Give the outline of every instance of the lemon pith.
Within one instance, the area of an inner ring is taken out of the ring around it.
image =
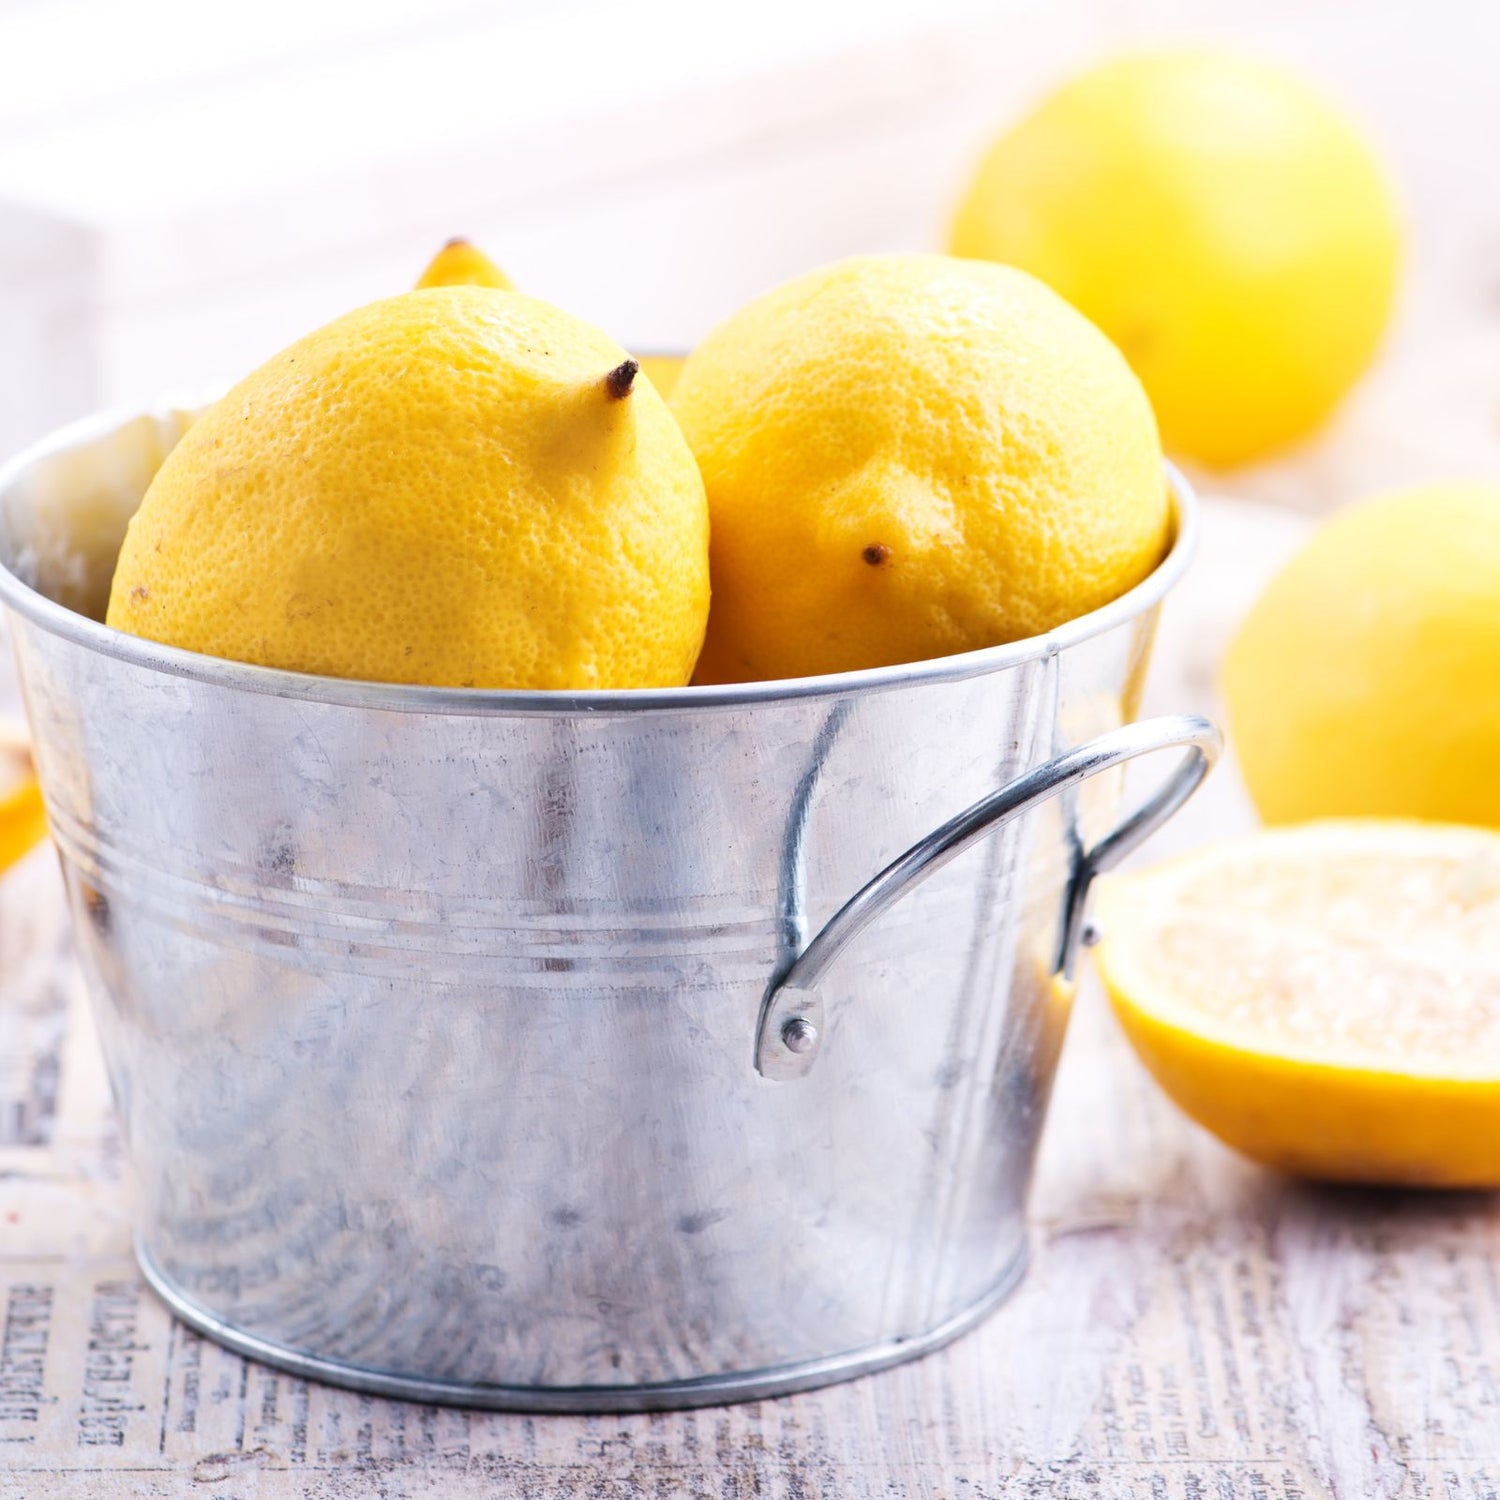
[[[1350,820],[1272,830],[1202,850],[1152,870],[1102,883],[1097,911],[1104,938],[1095,955],[1122,1027],[1150,1071],[1183,1110],[1231,1146],[1280,1170],[1319,1178],[1439,1186],[1500,1184],[1500,836],[1485,830],[1404,821]]]

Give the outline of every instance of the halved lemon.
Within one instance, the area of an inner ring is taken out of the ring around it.
[[[1181,1109],[1233,1148],[1283,1172],[1322,1179],[1439,1187],[1500,1186],[1500,833],[1458,826],[1386,820],[1309,822],[1218,844],[1145,872],[1102,882],[1096,910],[1103,937],[1095,956],[1123,1028],[1148,1069]]]

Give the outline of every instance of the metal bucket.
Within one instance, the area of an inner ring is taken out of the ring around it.
[[[143,1273],[179,1317],[231,1348],[303,1375],[403,1398],[538,1410],[623,1410],[710,1403],[806,1388],[919,1355],[973,1325],[1015,1285],[1025,1263],[1025,1197],[1066,1018],[1087,885],[1190,795],[1218,747],[1213,726],[1193,716],[1133,723],[1158,605],[1193,550],[1194,502],[1176,474],[1177,540],[1153,576],[1113,604],[1041,638],[945,660],[787,683],[576,695],[428,689],[320,679],[204,658],[118,634],[98,623],[126,519],[191,413],[183,410],[76,425],[0,472],[0,571],[43,784],[129,1155]],[[1186,757],[1144,809],[1116,824],[1123,761],[1175,745]]]

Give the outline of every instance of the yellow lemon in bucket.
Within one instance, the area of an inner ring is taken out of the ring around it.
[[[417,289],[460,285],[481,286],[504,290],[513,289],[513,282],[491,259],[465,238],[458,237],[449,240],[427,266],[416,284]]]
[[[1112,600],[1151,573],[1168,545],[1173,520],[1154,421],[1144,392],[1119,353],[1097,329],[1037,280],[1010,268],[930,254],[856,257],[807,273],[751,302],[702,339],[683,368],[670,402],[702,470],[710,504],[714,603],[698,677],[702,682],[781,678],[874,667],[964,652],[1041,633]]]
[[[709,598],[707,505],[696,463],[662,399],[620,346],[594,327],[536,298],[488,285],[430,286],[370,305],[336,320],[271,359],[206,412],[168,455],[129,526],[114,578],[106,621],[121,630],[205,654],[298,671],[389,682],[465,687],[565,689],[666,687],[687,683],[702,640]]]

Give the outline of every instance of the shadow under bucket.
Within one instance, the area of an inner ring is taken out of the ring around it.
[[[1195,539],[1194,501],[1175,472],[1176,542],[1153,576],[1119,600],[1044,637],[952,658],[819,679],[668,691],[553,694],[414,688],[315,678],[209,659],[118,634],[99,623],[125,521],[192,414],[187,409],[75,425],[0,471],[0,574],[44,790],[129,1155],[143,1272],[179,1317],[231,1348],[302,1375],[402,1398],[541,1411],[631,1410],[722,1402],[807,1388],[916,1356],[972,1326],[1017,1282],[1025,1262],[1025,1197],[1064,1028],[1088,882],[1170,815],[1205,775],[1219,737],[1196,716],[1132,723],[1160,599],[1185,568]],[[1117,823],[1122,762],[1174,746],[1186,757],[1144,809]]]

